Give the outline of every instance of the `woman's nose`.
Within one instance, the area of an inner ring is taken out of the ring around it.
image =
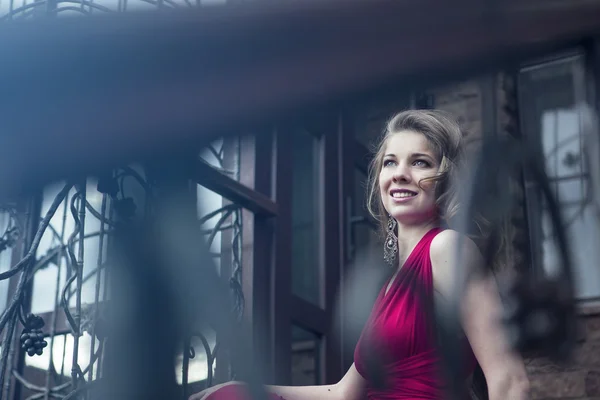
[[[400,162],[394,172],[393,178],[394,182],[410,182],[411,178],[410,177],[410,173],[409,168],[405,165],[401,163]]]

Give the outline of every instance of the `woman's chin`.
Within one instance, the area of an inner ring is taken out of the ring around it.
[[[435,213],[427,212],[395,212],[390,214],[400,225],[411,226],[421,226],[430,225],[436,221]]]

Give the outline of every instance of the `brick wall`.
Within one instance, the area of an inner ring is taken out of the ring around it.
[[[580,309],[580,340],[571,360],[563,365],[558,365],[545,358],[539,357],[529,357],[525,361],[532,387],[532,400],[600,400],[600,307],[588,307]],[[483,95],[484,86],[482,77],[433,89],[428,92],[432,97],[434,107],[453,113],[458,119],[471,143],[472,149],[476,151],[477,145],[483,136],[483,111],[490,98]],[[519,177],[515,175],[510,188],[515,200],[514,208],[505,221],[504,234],[508,242],[504,254],[506,261],[512,269],[530,268],[530,262],[526,218],[524,204],[524,191]],[[494,125],[497,134],[519,136],[515,80],[509,75],[499,72],[494,78],[493,88],[495,92],[492,98],[495,118]]]
[[[580,317],[580,323],[581,333],[580,340],[569,362],[559,365],[545,358],[531,358],[526,360],[527,369],[532,385],[532,399],[541,400],[554,400],[558,399],[565,400],[600,400],[600,317],[597,309],[590,307],[586,310],[582,310]]]
[[[492,76],[484,76],[430,90],[428,94],[432,96],[432,107],[450,112],[457,118],[467,142],[467,153],[472,156],[478,151],[484,139],[484,125],[490,130],[487,135],[512,136],[518,139],[519,129],[518,114],[514,79],[509,75],[502,73],[498,73]],[[517,170],[510,180],[508,190],[514,202],[510,211],[502,223],[502,234],[504,241],[502,251],[498,258],[497,270],[502,266],[510,270],[520,270],[530,267],[530,257],[523,185],[521,179],[520,174]],[[491,118],[495,121],[488,121],[484,124],[483,118]],[[484,116],[484,109],[488,109],[488,114]],[[486,96],[485,89],[490,92]]]
[[[452,114],[458,120],[469,147],[475,150],[480,142],[483,135],[482,118],[482,89],[479,80],[475,79],[432,89],[427,92],[432,98],[432,104],[434,108],[446,111]]]

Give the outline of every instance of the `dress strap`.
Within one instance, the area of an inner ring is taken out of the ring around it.
[[[431,264],[430,255],[430,251],[431,243],[438,234],[444,230],[444,229],[440,227],[436,227],[428,231],[420,240],[411,254],[412,262],[418,264],[428,263]]]

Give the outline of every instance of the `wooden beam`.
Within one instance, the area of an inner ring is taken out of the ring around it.
[[[268,197],[221,173],[203,161],[197,161],[194,168],[193,178],[197,183],[210,190],[257,214],[265,216],[276,216],[278,212],[277,204]]]
[[[316,334],[320,335],[324,332],[328,332],[331,324],[330,314],[328,313],[320,307],[296,295],[292,295],[290,301],[290,311],[292,322],[293,323]]]

